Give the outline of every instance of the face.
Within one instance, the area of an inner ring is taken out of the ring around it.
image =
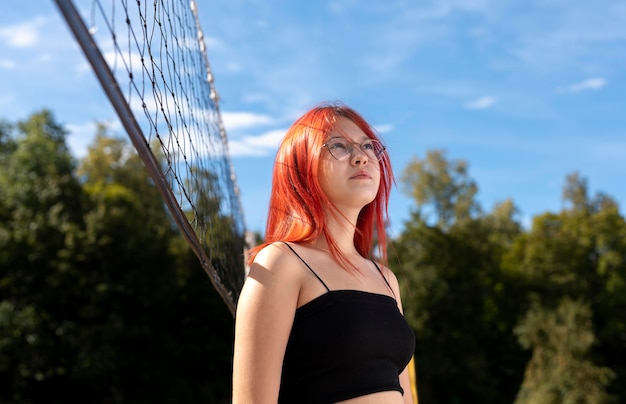
[[[322,150],[318,174],[321,187],[333,204],[341,209],[360,209],[374,200],[378,192],[380,181],[380,165],[377,159],[371,153],[371,145],[368,141],[364,146],[368,153],[359,146],[370,139],[355,123],[346,118],[339,118],[334,128],[324,142],[329,145]],[[329,149],[336,147],[331,139],[348,139],[352,148],[352,154],[344,160],[337,160],[331,153]]]

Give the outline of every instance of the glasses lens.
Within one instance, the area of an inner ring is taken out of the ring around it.
[[[344,138],[334,138],[323,145],[326,146],[333,157],[338,160],[344,160],[352,155],[353,149],[353,144]],[[380,161],[384,156],[385,147],[378,141],[371,139],[365,141],[359,145],[356,143],[354,144],[359,146],[361,151],[367,155],[369,159]]]
[[[384,150],[385,150],[384,146],[379,142],[375,140],[367,140],[361,144],[361,149],[367,154],[369,158],[376,160],[382,159]]]
[[[335,159],[339,160],[343,160],[351,155],[351,146],[349,142],[345,139],[341,138],[333,138],[326,144],[329,151]]]

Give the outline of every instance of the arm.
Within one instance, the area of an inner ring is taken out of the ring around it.
[[[403,399],[405,404],[413,404],[417,403],[417,400],[413,398],[413,390],[410,379],[409,373],[408,366],[412,366],[414,363],[410,362],[400,375],[400,384],[404,391]]]
[[[414,366],[414,362],[415,361],[411,360],[405,369],[400,373],[399,378],[400,384],[404,391],[403,399],[405,404],[415,404],[418,402],[417,397],[413,397],[413,386],[409,372],[409,366]],[[389,280],[389,282],[397,298],[398,309],[403,313],[403,309],[400,294],[399,284],[395,275],[392,271],[387,268],[384,269]]]
[[[233,368],[233,404],[264,403],[277,403],[282,365],[285,351],[297,304],[301,280],[297,275],[298,271],[289,270],[297,267],[291,260],[291,255],[284,252],[280,246],[271,245],[260,251],[251,267],[239,298],[236,317]]]

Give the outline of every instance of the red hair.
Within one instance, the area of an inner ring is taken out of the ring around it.
[[[347,269],[350,267],[346,258],[339,250],[334,239],[326,227],[324,218],[325,206],[332,206],[320,185],[318,178],[318,166],[323,145],[339,118],[351,119],[369,138],[380,141],[379,137],[363,117],[354,110],[344,105],[333,104],[315,107],[307,112],[292,124],[281,142],[275,160],[264,243],[252,249],[248,259],[251,264],[258,252],[266,246],[277,241],[298,242],[311,242],[323,235],[327,241],[331,255]],[[384,158],[379,161],[381,177],[378,192],[375,199],[361,210],[357,221],[354,242],[357,251],[364,257],[370,257],[376,236],[381,259],[384,264],[387,260],[386,241],[386,227],[388,215],[388,202],[394,179],[389,157],[385,154]]]

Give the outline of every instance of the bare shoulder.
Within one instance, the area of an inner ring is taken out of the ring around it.
[[[383,275],[387,280],[397,298],[398,307],[402,312],[402,306],[400,290],[399,283],[397,278],[394,272],[386,266],[379,263],[379,266]]]
[[[258,252],[255,258],[254,263],[262,265],[268,265],[273,266],[273,264],[287,262],[296,257],[289,249],[288,245],[283,242],[275,242],[268,245]]]
[[[387,280],[390,284],[394,290],[394,292],[398,290],[399,286],[397,278],[394,272],[386,266],[381,264],[377,262],[377,264],[379,267],[383,275]]]
[[[264,324],[272,324],[274,331],[278,330],[277,324],[283,324],[285,331],[290,327],[290,322],[295,312],[302,283],[302,277],[299,272],[295,270],[294,255],[284,243],[273,243],[259,251],[250,267],[249,273],[245,281],[238,300],[236,317],[243,320],[242,324],[246,323],[252,326]]]
[[[267,246],[258,252],[250,269],[250,275],[254,277],[260,273],[266,273],[272,276],[287,280],[291,278],[295,281],[301,275],[300,271],[293,270],[298,262],[298,258],[290,249],[286,243],[276,242]]]
[[[291,296],[297,296],[302,283],[302,275],[301,271],[296,270],[298,258],[291,252],[286,244],[278,242],[270,244],[258,252],[253,262],[250,266],[250,270],[244,285],[245,290],[252,288],[256,289],[260,288],[264,295],[275,293],[282,294],[285,299]]]

